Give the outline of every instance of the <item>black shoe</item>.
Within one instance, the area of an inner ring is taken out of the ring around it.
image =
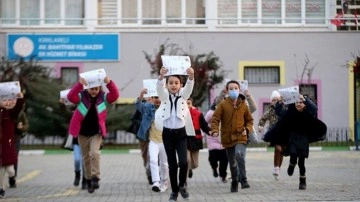
[[[250,187],[250,186],[247,181],[243,181],[245,182],[241,182],[241,189],[251,188]]]
[[[289,164],[289,166],[287,170],[288,175],[291,176],[293,175],[294,171],[295,165]]]
[[[188,178],[192,178],[193,174],[192,169],[190,169],[188,174]]]
[[[238,181],[232,181],[231,184],[231,192],[238,192]]]
[[[98,178],[95,176],[93,176],[91,180],[91,182],[92,188],[97,189],[99,189],[99,178]]]
[[[86,179],[84,178],[83,176],[82,181],[81,185],[82,183],[81,188],[82,190],[86,190],[88,186],[87,183]]]
[[[13,177],[9,177],[9,188],[16,188],[17,187],[16,182],[15,176]]]
[[[305,190],[306,188],[306,177],[304,176],[300,176],[299,181],[300,181],[299,185],[299,189],[301,190]]]
[[[4,198],[5,196],[5,190],[4,189],[0,189],[0,198]]]
[[[213,176],[216,178],[219,176],[218,173],[216,169],[213,169]]]
[[[75,186],[79,186],[80,180],[80,171],[75,171],[75,178],[73,184]]]
[[[87,180],[87,189],[89,194],[90,192],[90,194],[94,192],[95,190],[92,186],[92,180]]]
[[[221,177],[221,181],[224,183],[227,183],[227,181],[226,177]]]
[[[177,201],[178,193],[176,193],[172,192],[170,195],[169,202],[176,202]]]
[[[186,189],[185,187],[181,187],[180,186],[179,191],[183,199],[188,200],[190,199],[189,194]]]

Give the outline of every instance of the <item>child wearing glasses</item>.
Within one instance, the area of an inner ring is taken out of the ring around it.
[[[88,186],[88,192],[92,193],[99,188],[100,174],[100,147],[103,139],[107,134],[105,126],[107,114],[106,106],[115,102],[119,96],[119,92],[116,85],[109,77],[105,77],[104,82],[109,91],[108,93],[105,93],[100,86],[95,87],[83,90],[83,86],[88,84],[84,78],[80,78],[79,82],[75,84],[68,94],[67,96],[69,101],[77,105],[77,107],[73,114],[69,127],[69,134],[73,135],[74,138],[78,138],[78,142],[81,148],[82,160],[85,171],[85,176]]]

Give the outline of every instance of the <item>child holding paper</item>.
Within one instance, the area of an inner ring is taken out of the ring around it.
[[[190,96],[192,92],[194,84],[194,71],[190,66],[186,71],[189,77],[184,87],[183,86],[181,78],[179,75],[171,75],[166,77],[166,82],[164,81],[164,77],[169,70],[163,66],[160,71],[160,75],[157,84],[157,92],[161,100],[161,104],[159,108],[156,112],[156,117],[155,121],[158,129],[163,128],[163,142],[168,159],[169,169],[169,174],[172,191],[169,201],[177,201],[178,191],[185,200],[190,198],[185,186],[187,177],[188,164],[187,159],[187,136],[194,136],[195,133],[188,106],[187,105],[187,100]],[[178,162],[177,163],[177,157],[178,155]],[[178,174],[178,167],[179,171],[179,177]]]
[[[80,78],[79,82],[73,86],[67,96],[69,101],[77,105],[77,109],[74,111],[69,128],[69,133],[78,139],[79,144],[81,148],[82,157],[88,186],[88,192],[92,193],[99,188],[100,172],[100,153],[99,151],[102,140],[106,135],[106,115],[107,117],[106,105],[113,103],[118,99],[119,95],[118,89],[115,83],[106,76],[103,81],[110,92],[106,93],[103,91],[101,86],[94,87],[84,90],[83,91],[83,86],[88,84],[84,78]]]
[[[15,177],[15,171],[14,166],[17,162],[17,157],[15,139],[15,121],[17,120],[18,116],[22,109],[24,104],[23,94],[19,93],[17,97],[20,99],[0,100],[0,124],[1,122],[0,131],[1,134],[0,139],[0,198],[5,197],[5,173],[13,180],[12,183],[16,184]]]
[[[306,190],[306,177],[305,158],[308,158],[309,154],[309,144],[313,142],[320,141],[325,138],[327,128],[325,124],[314,116],[317,110],[317,106],[309,99],[303,97],[303,95],[299,95],[299,100],[294,103],[288,105],[288,108],[282,118],[276,123],[275,127],[266,133],[264,137],[264,141],[273,140],[287,141],[287,145],[283,156],[290,156],[289,166],[287,172],[289,176],[292,176],[296,165],[298,163],[300,177],[299,180],[299,190]]]

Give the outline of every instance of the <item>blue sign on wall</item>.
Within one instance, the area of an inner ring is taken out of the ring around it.
[[[42,61],[90,61],[117,61],[120,59],[119,40],[119,34],[8,34],[7,39],[7,54],[10,59],[13,59],[20,56],[26,59],[33,57]]]

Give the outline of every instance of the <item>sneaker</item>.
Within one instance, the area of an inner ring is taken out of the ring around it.
[[[99,178],[98,178],[95,176],[93,176],[91,180],[91,184],[92,188],[97,189],[99,189]]]
[[[188,178],[192,178],[193,174],[192,169],[190,169],[188,174]]]
[[[172,192],[170,195],[169,202],[176,202],[177,201],[178,193],[176,193]]]
[[[160,190],[161,192],[165,192],[168,188],[168,184],[167,180],[163,180],[162,182],[161,180],[160,186]]]
[[[287,172],[289,176],[292,176],[294,172],[295,165],[289,164],[289,166]]]
[[[0,189],[0,198],[4,198],[5,196],[5,190],[4,189]]]
[[[241,181],[241,189],[251,188],[250,187],[250,186],[247,181],[243,181],[242,183]]]
[[[179,191],[183,199],[188,200],[190,199],[189,194],[186,189],[185,187],[181,187],[180,186]]]
[[[216,178],[219,176],[218,173],[216,169],[213,169],[213,176]]]
[[[9,188],[16,188],[17,187],[16,182],[15,176],[13,177],[9,177]]]
[[[161,191],[160,188],[160,183],[157,181],[153,183],[152,187],[152,191],[156,192],[160,192]]]
[[[273,176],[274,176],[276,180],[279,180],[280,168],[279,167],[275,167],[273,172]]]

